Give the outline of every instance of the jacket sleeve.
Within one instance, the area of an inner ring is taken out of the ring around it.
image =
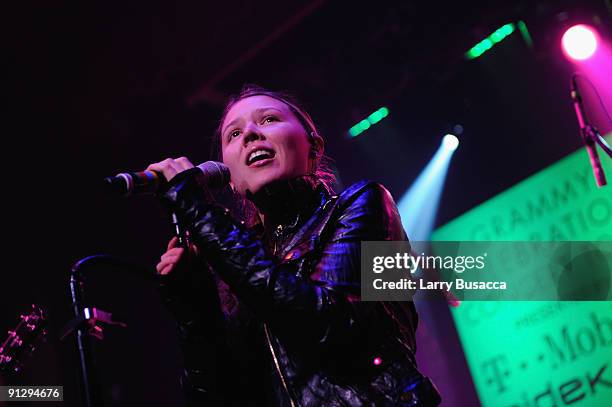
[[[360,244],[362,240],[406,240],[395,204],[387,190],[379,184],[369,183],[364,185],[347,199],[340,203],[338,220],[321,239],[321,259],[311,266],[315,269],[310,277],[297,276],[297,264],[290,262],[282,262],[270,254],[263,243],[252,233],[231,217],[228,210],[203,201],[193,180],[186,178],[174,183],[164,196],[166,202],[190,228],[192,237],[205,255],[207,260],[242,301],[264,320],[282,327],[291,326],[295,333],[314,335],[320,341],[332,341],[336,338],[343,338],[361,322],[375,318],[379,305],[359,301],[360,285]]]

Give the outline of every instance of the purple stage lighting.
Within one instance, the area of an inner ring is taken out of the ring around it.
[[[594,29],[586,25],[580,24],[571,27],[565,32],[562,38],[562,47],[566,55],[567,56],[572,59],[581,61],[590,58],[595,52],[597,48],[597,37]]]

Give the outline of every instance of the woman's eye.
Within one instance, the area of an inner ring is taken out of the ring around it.
[[[274,116],[267,116],[264,118],[264,122],[268,123],[270,122],[277,121],[277,118]]]
[[[231,138],[238,137],[240,133],[240,131],[236,130],[231,132],[230,131],[229,137]]]

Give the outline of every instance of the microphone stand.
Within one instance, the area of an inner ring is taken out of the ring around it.
[[[84,303],[84,282],[82,270],[85,266],[89,266],[96,263],[109,263],[125,266],[129,265],[115,257],[108,255],[93,255],[82,259],[75,263],[71,269],[69,282],[73,310],[75,317],[67,323],[62,332],[60,340],[65,339],[70,333],[75,332],[80,364],[81,382],[83,403],[84,407],[101,407],[103,404],[99,385],[94,367],[94,358],[91,340],[91,335],[102,340],[102,328],[96,324],[99,322],[126,327],[127,325],[121,322],[113,320],[111,313],[95,308],[86,307]]]
[[[596,146],[599,144],[602,149],[606,152],[608,156],[612,158],[612,148],[608,145],[595,126],[591,125],[584,110],[581,97],[576,82],[576,74],[572,76],[571,89],[571,95],[578,122],[580,129],[580,135],[589,155],[591,164],[596,182],[599,188],[608,184],[607,182],[604,171],[599,158]]]
[[[83,402],[86,407],[91,407],[102,406],[98,385],[93,368],[94,364],[92,345],[86,328],[80,323],[76,328],[76,338],[80,364],[82,391]],[[70,277],[70,288],[72,303],[75,319],[79,319],[82,315],[84,310],[83,308],[84,286],[82,276],[80,269],[85,265],[93,262],[97,260],[98,256],[92,256],[80,260],[72,267]]]

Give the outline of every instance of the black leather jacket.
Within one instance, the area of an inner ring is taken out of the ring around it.
[[[234,219],[228,210],[207,201],[191,177],[187,175],[175,180],[163,198],[189,228],[192,240],[199,248],[209,267],[202,265],[198,273],[176,272],[162,280],[163,296],[178,322],[180,340],[185,359],[184,384],[188,405],[320,406],[426,406],[439,404],[439,397],[430,381],[417,371],[414,358],[417,317],[413,302],[360,302],[360,242],[367,240],[407,240],[394,202],[388,191],[379,184],[365,181],[354,184],[338,196],[330,196],[322,186],[314,187],[303,177],[269,186],[251,198],[265,213],[274,214],[274,222],[266,221],[268,228],[258,227],[249,228]]]

